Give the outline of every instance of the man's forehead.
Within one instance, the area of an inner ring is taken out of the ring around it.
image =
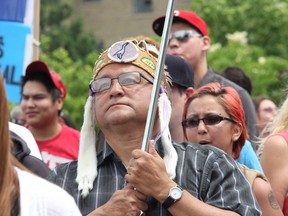
[[[34,97],[32,98],[41,97],[45,97],[49,96],[53,97],[47,92],[49,91],[34,92],[27,92],[23,91],[22,96],[27,97]]]
[[[179,22],[173,22],[171,27],[173,31],[173,28],[177,27],[178,30],[175,31],[182,30],[191,30],[198,31],[197,28],[196,28],[191,25],[190,24],[178,21]]]
[[[50,95],[50,92],[49,94],[47,87],[42,83],[38,81],[34,80],[33,81],[31,80],[32,81],[27,81],[23,87],[23,96],[24,94],[27,95],[31,96],[40,95],[38,96],[48,94]]]
[[[96,78],[96,79],[102,77],[114,77],[115,75],[119,75],[123,73],[132,72],[138,72],[144,75],[150,75],[146,71],[132,64],[126,63],[128,64],[118,63],[113,63],[104,67],[98,74]]]

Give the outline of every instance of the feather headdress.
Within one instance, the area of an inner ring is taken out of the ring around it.
[[[80,147],[78,161],[77,176],[76,180],[78,184],[78,189],[83,197],[87,196],[89,192],[93,187],[93,183],[97,175],[97,166],[96,137],[95,128],[96,124],[94,102],[94,93],[90,88],[90,93],[85,106],[84,115],[84,119],[80,134]],[[157,62],[158,54],[156,46],[143,40],[139,41],[135,40],[128,40],[126,41],[120,41],[115,43],[101,54],[95,63],[94,70],[93,80],[95,80],[99,72],[106,66],[113,63],[127,63],[132,64],[144,70],[153,77],[155,77],[155,71]],[[178,158],[176,151],[173,146],[168,125],[169,123],[171,112],[171,105],[169,99],[168,101],[167,93],[171,83],[169,76],[165,71],[162,76],[161,83],[162,88],[161,89],[158,101],[159,118],[160,126],[160,137],[161,137],[164,150],[164,159],[168,175],[173,179],[175,176],[175,171]]]

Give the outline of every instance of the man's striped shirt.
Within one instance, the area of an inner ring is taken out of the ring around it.
[[[229,209],[243,216],[257,215],[261,215],[261,211],[250,186],[246,178],[243,174],[234,160],[222,151],[212,146],[183,143],[179,144],[173,143],[178,154],[178,158],[175,182],[195,197],[207,204],[223,209]],[[93,184],[93,188],[85,198],[81,197],[76,181],[77,171],[77,161],[70,162],[65,164],[60,164],[48,178],[51,181],[55,183],[64,189],[73,196],[82,214],[86,215],[107,202],[115,191],[123,189],[126,184],[125,180],[126,168],[106,142],[103,144],[103,151],[99,152],[97,156],[98,162],[98,174]],[[148,216],[163,216],[172,215],[158,201],[153,198],[148,198],[147,202],[149,207],[145,214]],[[160,156],[162,151],[158,149]]]

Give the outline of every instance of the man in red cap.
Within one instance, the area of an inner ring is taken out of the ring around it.
[[[210,40],[207,26],[204,20],[200,18],[197,14],[189,11],[181,10],[175,10],[173,16],[173,20],[168,44],[167,53],[170,54],[179,56],[185,59],[191,64],[194,71],[194,85],[196,89],[210,82],[218,82],[225,86],[233,87],[239,93],[245,112],[246,122],[249,138],[253,141],[258,134],[256,127],[256,114],[254,109],[252,100],[248,93],[241,87],[227,79],[217,74],[208,66],[207,57],[208,51],[210,47]],[[161,16],[153,22],[152,26],[155,33],[161,36],[162,34],[165,18],[165,16]]]
[[[62,108],[64,99],[66,95],[66,88],[59,74],[49,69],[48,65],[42,61],[35,61],[30,63],[26,69],[25,75],[22,80],[22,94],[21,107],[25,116],[27,127],[33,135],[37,143],[43,159],[47,166],[52,169],[56,167],[58,164],[78,159],[80,132],[61,123],[59,115]]]

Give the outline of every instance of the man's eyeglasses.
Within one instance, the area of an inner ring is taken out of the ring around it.
[[[232,119],[230,118],[217,115],[208,115],[210,116],[206,116],[203,118],[192,117],[184,120],[182,122],[182,126],[185,128],[194,128],[198,127],[201,120],[203,121],[205,125],[216,125],[220,123],[221,121],[226,120],[227,120],[233,123],[237,123]]]
[[[105,77],[97,79],[90,83],[89,87],[91,91],[95,94],[95,93],[99,93],[106,90],[110,89],[112,85],[112,80],[117,79],[120,85],[123,86],[127,86],[131,85],[138,84],[141,82],[141,77],[143,78],[152,84],[153,84],[153,81],[145,77],[145,76],[138,72],[127,72],[119,75],[118,77],[114,78]]]
[[[184,42],[191,38],[192,37],[202,37],[202,35],[201,34],[196,32],[192,30],[179,30],[181,31],[177,31],[173,33],[171,33],[169,34],[168,43],[168,45],[171,41],[174,36],[179,42]]]

